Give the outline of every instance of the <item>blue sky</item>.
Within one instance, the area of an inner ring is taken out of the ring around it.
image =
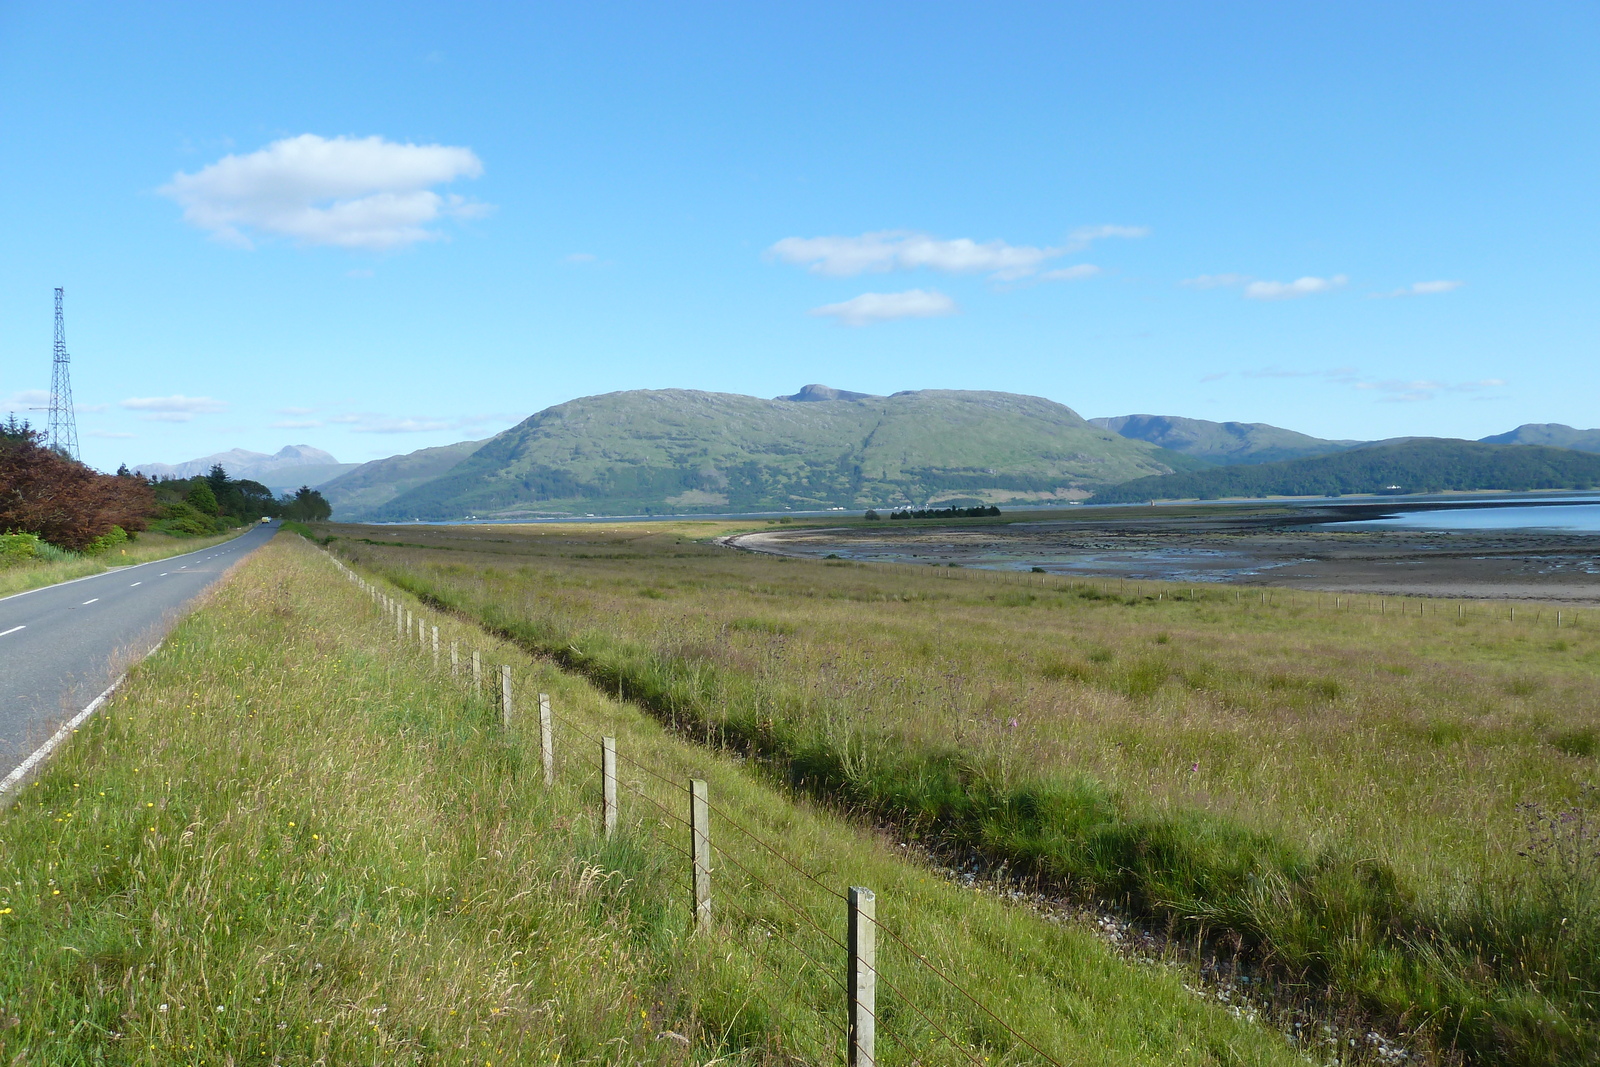
[[[1600,426],[1596,279],[1600,8],[1592,4],[584,4],[0,4],[0,405],[22,411],[49,385],[52,287],[63,285],[84,458],[103,467],[305,442],[352,462],[489,434],[555,402],[616,389],[686,387],[774,396],[816,381],[848,389],[985,388],[1049,396],[1088,416],[1147,412],[1277,423],[1326,437],[1484,436],[1528,421]]]

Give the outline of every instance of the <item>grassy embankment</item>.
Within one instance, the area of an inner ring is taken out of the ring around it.
[[[860,811],[1127,906],[1173,927],[1250,947],[1289,992],[1307,988],[1389,1020],[1444,1057],[1458,1051],[1485,1063],[1592,1063],[1600,1005],[1600,852],[1593,791],[1600,724],[1600,631],[1506,622],[1504,616],[1339,612],[1336,597],[1279,592],[1235,602],[1233,590],[1151,585],[1151,595],[1122,596],[1093,582],[1003,586],[946,571],[762,558],[691,542],[703,526],[361,529],[335,527],[335,548],[640,702],[691,733],[758,755],[782,779]]]
[[[1123,964],[1094,938],[953,886],[898,858],[892,843],[792,800],[734,761],[671,735],[637,709],[452,617],[429,616],[444,638],[513,666],[518,693],[550,692],[559,715],[556,786],[543,785],[534,725],[521,715],[505,730],[494,707],[396,635],[364,595],[302,541],[282,536],[248,560],[165,643],[0,817],[0,1054],[11,1064],[557,1063],[838,1062],[840,953],[784,905],[788,901],[837,934],[844,915],[830,888],[865,883],[880,892],[879,917],[1062,1063],[1120,1065],[1303,1063],[1278,1034],[1192,997],[1171,970]],[[957,1053],[896,995],[881,991],[879,1029],[906,1042],[920,1064],[1039,1062],[1026,1048],[891,944],[881,949],[880,969],[970,1050]],[[676,789],[624,762],[620,832],[608,843],[598,826],[597,754],[576,732],[616,735],[621,754],[674,781],[705,777],[716,812],[715,932],[690,937],[683,832],[654,805],[681,806]],[[730,818],[780,843],[830,889],[805,879],[731,830]],[[913,1061],[884,1035],[882,1062]]]
[[[226,534],[210,537],[178,537],[156,532],[141,533],[136,540],[115,547],[105,554],[92,556],[74,554],[71,558],[52,561],[32,561],[0,567],[0,597],[27,590],[104,572],[119,567],[148,562],[214,546],[237,536],[245,530],[235,530]]]

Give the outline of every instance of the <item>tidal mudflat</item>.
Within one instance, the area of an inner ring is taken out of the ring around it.
[[[727,538],[732,547],[787,556],[1022,570],[1036,568],[1060,575],[1105,576],[1151,581],[1220,582],[1338,592],[1600,604],[1600,532],[1555,528],[1412,527],[1368,521],[1377,505],[1323,507],[1202,507],[1178,509],[1122,509],[1067,518],[984,524],[890,523],[760,531]]]

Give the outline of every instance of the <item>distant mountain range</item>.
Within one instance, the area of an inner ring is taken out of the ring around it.
[[[1325,440],[1262,423],[1218,422],[1173,416],[1141,415],[1089,419],[1092,425],[1111,430],[1125,437],[1143,440],[1215,465],[1257,464],[1327,454],[1356,446],[1364,442]]]
[[[1396,484],[1411,490],[1536,488],[1584,481],[1588,467],[1565,450],[1600,453],[1600,431],[1532,423],[1478,442],[1408,439],[1374,442],[1322,439],[1263,423],[1217,422],[1173,416],[1133,415],[1085,420],[1068,407],[1037,397],[985,391],[921,390],[881,396],[814,384],[774,399],[690,390],[636,390],[582,398],[547,409],[492,438],[429,448],[355,466],[303,444],[270,455],[238,449],[174,465],[144,464],[144,474],[191,478],[220,462],[232,476],[255,479],[280,492],[308,484],[326,495],[338,519],[356,521],[589,514],[692,513],[1068,501],[1091,496],[1097,501],[1203,497],[1375,492]],[[1502,454],[1493,446],[1542,446]]]
[[[1091,424],[1220,466],[1269,463],[1328,454],[1379,442],[1322,439],[1263,423],[1217,422],[1173,416],[1129,415],[1116,417],[1090,419]],[[1600,453],[1600,429],[1581,430],[1561,424],[1524,424],[1509,432],[1479,439],[1482,443],[1540,445]]]
[[[238,448],[178,464],[144,463],[134,468],[149,477],[190,478],[205,474],[215,465],[221,464],[231,477],[258,481],[275,490],[296,488],[302,485],[316,486],[355,468],[357,464],[340,464],[332,454],[306,445],[288,445],[271,455]]]
[[[377,484],[387,478],[374,471],[364,499],[352,495],[337,513],[342,518],[390,519],[484,517],[886,507],[915,504],[1038,502],[1078,500],[1100,485],[1201,466],[1200,461],[1091,425],[1068,407],[1040,398],[998,392],[927,390],[876,396],[811,385],[790,396],[768,399],[691,390],[637,390],[583,398],[547,409],[489,440],[448,471],[378,501]],[[331,501],[366,474],[359,470],[327,487]]]
[[[1562,424],[1524,424],[1509,432],[1480,439],[1487,443],[1543,445],[1589,452],[1600,452],[1600,429],[1581,430]]]
[[[487,442],[480,440],[424,449],[363,464],[321,486],[320,491],[340,517],[374,513],[398,496],[451,471]]]
[[[1213,499],[1490,490],[1590,489],[1600,485],[1600,455],[1547,446],[1485,443],[1433,438],[1414,438],[1357,447],[1329,455],[1254,465],[1241,465],[1132,480],[1100,490],[1089,503],[1140,503],[1157,500]]]

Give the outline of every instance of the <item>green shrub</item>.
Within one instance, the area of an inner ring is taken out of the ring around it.
[[[187,502],[180,501],[164,505],[160,510],[160,518],[152,525],[152,529],[178,536],[207,536],[221,531],[216,519],[204,514]]]
[[[114,547],[119,545],[126,544],[130,539],[128,534],[121,526],[113,525],[107,532],[89,543],[84,549],[83,554],[93,556],[104,554]]]
[[[37,548],[43,543],[36,535],[25,533],[0,533],[0,568],[34,560],[37,556]]]
[[[37,561],[52,562],[78,558],[79,554],[53,545],[30,533],[0,533],[0,568]]]

